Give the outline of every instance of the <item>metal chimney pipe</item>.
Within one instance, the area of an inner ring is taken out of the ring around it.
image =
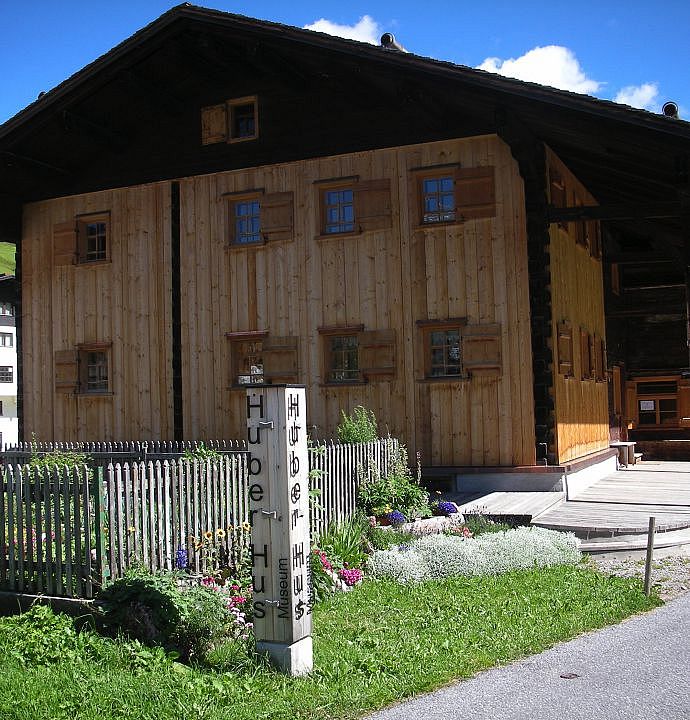
[[[402,52],[409,52],[395,40],[395,36],[391,33],[387,32],[381,36],[380,41],[381,45],[385,48],[390,50],[394,50]]]
[[[669,101],[664,104],[662,108],[662,112],[664,116],[671,118],[678,119],[679,116],[678,111],[678,106],[675,102]]]

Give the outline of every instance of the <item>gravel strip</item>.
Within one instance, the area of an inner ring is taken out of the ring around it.
[[[659,556],[655,554],[652,567],[652,586],[658,589],[660,597],[665,601],[669,601],[690,591],[690,555],[687,547],[669,550],[672,554]],[[590,561],[603,572],[613,575],[624,577],[637,577],[644,581],[645,559],[645,552],[624,553],[607,553],[590,556]]]

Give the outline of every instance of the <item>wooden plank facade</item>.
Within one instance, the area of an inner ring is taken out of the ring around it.
[[[278,342],[291,364],[270,378],[307,384],[310,422],[320,436],[332,435],[343,411],[360,404],[373,409],[389,431],[420,452],[426,465],[521,465],[535,463],[525,213],[521,178],[509,148],[497,136],[482,136],[180,179],[180,289],[184,436],[191,439],[244,436],[245,385],[238,382],[237,346],[252,340],[268,355]],[[25,209],[23,260],[27,325],[25,423],[41,439],[81,440],[170,437],[172,433],[171,250],[170,184],[165,182],[30,204]],[[484,169],[492,181],[492,200],[483,217],[423,225],[419,213],[419,175],[440,168]],[[324,235],[319,204],[325,186],[369,186],[375,181],[386,190],[375,197],[382,219],[369,228]],[[276,238],[244,245],[228,242],[233,202],[252,196],[282,199],[289,207],[286,228]],[[110,248],[103,262],[67,264],[60,253],[61,233],[94,213],[107,214]],[[428,327],[450,322],[460,328],[466,371],[462,377],[434,378],[425,373]],[[111,370],[108,392],[94,395],[61,382],[61,364],[91,347],[106,347]],[[354,382],[329,382],[324,351],[333,333],[354,333],[360,341],[360,374]],[[387,358],[381,368],[375,352],[378,346]],[[264,372],[270,375],[270,357],[264,357]],[[45,263],[47,249],[52,247],[52,263]],[[49,303],[52,316],[39,311]]]
[[[554,223],[550,225],[551,289],[553,321],[552,344],[555,352],[553,393],[555,408],[557,455],[559,462],[566,462],[607,448],[609,444],[607,367],[606,358],[601,234],[598,220],[573,223]],[[596,200],[551,150],[547,151],[550,201],[553,206],[597,205]]]

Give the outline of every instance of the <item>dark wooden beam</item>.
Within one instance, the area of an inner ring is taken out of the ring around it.
[[[130,68],[123,71],[117,76],[117,80],[128,90],[134,89],[138,96],[153,109],[177,117],[183,114],[188,108],[187,104],[173,92],[157,83],[149,81]]]
[[[50,163],[6,150],[4,151],[0,151],[0,155],[6,159],[6,165],[10,166],[15,162],[21,165],[26,165],[59,174],[66,175],[70,175],[71,171],[61,167],[56,166]]]
[[[669,202],[645,203],[634,206],[623,205],[597,206],[556,207],[549,205],[547,211],[548,218],[550,223],[595,220],[620,221],[630,220],[671,219],[680,218],[682,214],[681,202],[677,201],[667,201]]]
[[[62,115],[62,122],[64,130],[68,132],[75,132],[83,133],[109,149],[119,152],[123,151],[129,144],[125,138],[100,124],[92,121],[69,110],[63,110]]]

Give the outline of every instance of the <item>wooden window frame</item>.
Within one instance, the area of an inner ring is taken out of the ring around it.
[[[581,370],[580,374],[581,380],[586,381],[595,380],[594,344],[592,335],[585,328],[581,328],[580,333],[580,354]]]
[[[416,323],[422,336],[419,344],[422,354],[419,365],[422,371],[422,379],[426,382],[454,382],[468,380],[470,375],[464,367],[463,346],[463,334],[467,325],[466,318],[453,318],[445,320],[420,320]],[[459,338],[459,348],[460,356],[458,374],[432,375],[432,352],[431,337],[434,332],[447,332],[453,330],[457,330]]]
[[[259,119],[258,98],[256,95],[230,99],[226,101],[227,111],[227,133],[228,143],[237,143],[259,139]],[[237,108],[251,105],[253,108],[253,120],[254,132],[250,135],[239,135],[235,133],[235,124]]]
[[[343,177],[314,180],[317,197],[316,201],[319,212],[317,241],[360,235],[369,231],[384,230],[392,227],[392,211],[391,182],[390,178],[379,178],[368,180],[361,179],[358,175]],[[353,228],[335,232],[328,232],[326,195],[331,191],[352,190]]]
[[[472,220],[496,217],[496,191],[495,166],[462,167],[459,163],[446,164],[413,168],[410,171],[414,179],[415,202],[417,209],[416,223],[418,229],[459,225]],[[439,180],[452,179],[454,203],[452,218],[433,220],[425,220],[425,216],[431,213],[426,211],[424,185],[427,180]]]
[[[573,347],[572,325],[567,321],[558,322],[557,329],[556,346],[556,354],[558,373],[566,378],[574,378]]]
[[[223,143],[231,144],[255,140],[259,138],[259,103],[257,95],[229,99],[221,103],[211,106],[201,107],[200,112],[201,140],[202,146]],[[250,105],[253,109],[253,120],[254,130],[253,134],[241,135],[237,133],[236,122],[236,113],[238,108]]]
[[[112,347],[112,343],[86,343],[77,346],[78,378],[78,394],[81,396],[92,397],[112,395],[112,355],[111,351]],[[105,380],[106,384],[105,390],[101,387],[93,389],[89,389],[89,354],[98,354],[103,356],[105,360],[106,376]]]
[[[104,211],[96,213],[82,214],[76,216],[76,250],[77,264],[82,265],[95,265],[110,262],[112,240],[110,211]],[[89,226],[99,224],[104,225],[104,248],[102,252],[96,252],[89,250]]]
[[[341,182],[337,184],[318,185],[320,216],[320,237],[326,238],[339,237],[346,235],[361,234],[361,230],[357,221],[357,215],[355,201],[355,193],[354,186],[357,180],[356,177],[349,182]],[[328,227],[337,223],[328,223],[328,208],[332,206],[327,203],[327,197],[329,193],[338,192],[349,192],[351,193],[351,200],[349,204],[352,209],[352,217],[351,228],[335,230],[329,232]]]
[[[236,250],[258,248],[271,243],[292,241],[294,237],[294,195],[292,191],[268,193],[262,188],[226,193],[222,195],[226,232],[226,248]],[[236,241],[236,234],[235,209],[238,204],[257,201],[259,205],[259,232],[260,240],[242,243]]]
[[[552,166],[549,166],[549,198],[551,206],[555,208],[563,208],[567,207],[567,187],[562,175],[559,170]],[[557,222],[557,227],[567,232],[568,230],[568,223],[562,220]]]
[[[364,329],[364,325],[360,324],[355,326],[319,327],[318,332],[321,337],[322,349],[322,376],[324,385],[333,386],[361,385],[365,382],[362,372],[360,355],[361,351],[360,344],[360,335]],[[340,371],[346,372],[352,369],[334,367],[334,359],[333,342],[335,338],[356,338],[357,361],[356,376],[338,380],[333,378],[333,373]]]
[[[681,376],[651,376],[649,377],[637,377],[627,383],[628,387],[632,389],[634,400],[634,417],[636,430],[655,430],[682,427],[681,388]],[[638,393],[638,384],[645,383],[661,383],[664,382],[676,382],[676,392]],[[676,404],[675,417],[675,423],[659,423],[661,410],[660,405],[661,400],[674,400]],[[640,403],[643,399],[656,402],[654,408],[656,423],[640,424]]]
[[[229,194],[225,196],[226,204],[226,214],[228,230],[227,234],[229,246],[235,248],[244,248],[260,246],[265,244],[266,240],[262,232],[261,215],[261,211],[263,191],[252,191],[235,194]],[[257,214],[259,225],[258,230],[256,234],[258,239],[253,241],[243,242],[238,241],[238,236],[237,229],[239,216],[235,213],[238,206],[257,202],[258,208]]]
[[[459,220],[457,202],[456,174],[457,168],[453,168],[450,172],[441,170],[436,172],[420,174],[418,178],[418,190],[420,226],[429,227],[452,224],[456,224]],[[452,196],[452,209],[447,209],[432,211],[426,209],[426,199],[433,196],[439,197]],[[434,192],[427,192],[424,185],[428,182],[442,183],[447,181],[451,184],[448,190],[439,189]],[[427,219],[428,217],[438,215],[440,219]],[[444,215],[451,216],[446,218],[440,217]]]
[[[255,384],[264,384],[263,342],[268,335],[268,331],[248,331],[246,332],[234,332],[226,333],[226,337],[229,342],[230,364],[229,387],[234,388],[245,388]],[[261,350],[259,351],[262,356],[261,369],[261,380],[256,382],[244,383],[240,382],[238,378],[253,374],[241,372],[241,367],[244,365],[243,358],[249,357],[250,353],[241,353],[242,347],[245,343],[256,343],[261,342]]]
[[[297,383],[299,376],[298,338],[294,336],[275,336],[264,330],[229,332],[225,334],[229,344],[229,389],[245,389],[254,384],[290,383]],[[241,353],[243,344],[260,342],[261,368],[260,380],[248,383],[239,382],[239,378],[253,374],[241,371],[246,364],[241,358],[249,353]]]
[[[397,346],[395,329],[366,330],[363,324],[345,326],[325,326],[317,329],[321,339],[322,369],[322,386],[333,387],[359,385],[371,382],[389,381],[396,375],[396,360]],[[334,367],[332,341],[334,337],[357,337],[357,376],[338,380],[333,378]]]
[[[606,343],[604,338],[594,335],[595,367],[595,378],[596,382],[607,382],[608,376],[606,349]]]

